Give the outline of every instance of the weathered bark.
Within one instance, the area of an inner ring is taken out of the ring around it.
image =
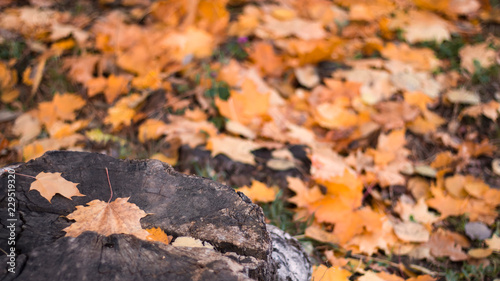
[[[0,257],[3,270],[0,274],[0,280],[202,280],[278,280],[272,255],[271,239],[265,225],[262,210],[242,194],[236,192],[231,188],[208,179],[177,173],[168,165],[156,160],[118,160],[98,153],[68,152],[53,151],[15,168],[16,174],[15,183],[17,204],[16,215],[16,274],[8,273],[4,267],[9,258],[4,255]],[[93,232],[87,232],[76,238],[66,237],[63,229],[74,223],[65,217],[74,211],[77,205],[83,205],[95,199],[107,201],[110,195],[105,168],[108,168],[115,198],[130,197],[129,201],[149,214],[140,220],[143,228],[159,227],[173,237],[186,236],[196,238],[214,245],[215,249],[177,247],[156,242],[144,241],[128,234],[117,234],[106,237]],[[69,199],[57,194],[49,201],[41,196],[39,192],[28,190],[34,179],[19,174],[34,176],[41,172],[61,172],[65,179],[79,184],[78,188],[84,196]],[[5,170],[0,176],[0,216],[2,228],[0,232],[0,247],[8,249],[6,243],[9,233],[7,229],[7,174]]]

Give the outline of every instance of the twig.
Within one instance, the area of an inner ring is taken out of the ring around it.
[[[112,187],[110,182],[109,171],[108,173],[108,169],[106,166],[105,171],[106,169],[107,178],[110,190],[110,195],[111,193],[109,200],[108,199],[108,204],[109,204],[113,196],[113,192]]]

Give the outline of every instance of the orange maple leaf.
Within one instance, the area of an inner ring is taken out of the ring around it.
[[[76,210],[66,218],[77,221],[64,229],[66,236],[75,237],[86,231],[94,231],[102,235],[108,236],[112,234],[131,234],[141,239],[146,240],[150,233],[141,227],[140,219],[148,215],[136,205],[128,202],[128,197],[126,198],[118,198],[114,201],[109,203],[99,200],[94,200],[88,203],[87,206],[76,206]]]
[[[267,113],[269,105],[269,93],[260,93],[256,85],[251,79],[246,79],[241,86],[241,92],[231,91],[231,96],[226,102],[218,98],[216,100],[216,104],[221,114],[225,117],[245,125],[250,123],[253,118],[263,116]]]
[[[173,237],[172,236],[168,236],[161,228],[157,227],[153,227],[153,228],[146,229],[146,230],[149,234],[146,239],[150,241],[158,241],[163,243],[168,244],[170,243]]]
[[[296,195],[288,199],[288,201],[293,203],[297,205],[297,207],[308,207],[312,205],[316,201],[317,201],[323,197],[323,195],[317,185],[312,188],[308,188],[303,181],[297,178],[287,177],[288,187],[290,189],[296,193]]]
[[[283,59],[275,54],[272,45],[268,43],[264,42],[260,42],[253,44],[253,48],[249,52],[250,58],[254,61],[254,65],[261,70],[264,75],[268,74],[271,75],[279,76],[283,70]]]
[[[329,268],[324,265],[320,265],[318,266],[314,266],[313,269],[312,279],[310,280],[319,281],[348,281],[350,276],[353,275],[349,271],[342,268],[338,266],[333,267],[329,267]]]
[[[39,103],[38,110],[38,117],[40,121],[48,127],[58,120],[64,120],[71,121],[75,120],[76,116],[75,111],[81,109],[86,103],[86,101],[78,95],[69,93],[60,94],[56,93],[52,101],[50,102],[43,102]]]
[[[68,181],[61,176],[61,173],[49,173],[41,172],[36,176],[36,180],[30,185],[30,190],[36,190],[40,192],[41,196],[45,198],[51,202],[52,198],[57,193],[65,197],[70,199],[74,196],[86,196],[81,194],[76,186],[79,184]]]
[[[252,183],[250,187],[246,186],[244,186],[236,190],[242,192],[247,196],[254,202],[265,202],[263,203],[274,201],[277,193],[276,188],[270,187],[263,183],[252,179]]]

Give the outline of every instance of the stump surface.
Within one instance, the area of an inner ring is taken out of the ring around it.
[[[8,273],[5,268],[0,275],[2,280],[102,280],[245,280],[249,279],[274,280],[274,266],[271,256],[271,239],[266,227],[262,210],[245,196],[229,187],[207,179],[178,173],[168,165],[156,160],[121,160],[95,153],[52,151],[39,158],[16,167],[16,248],[17,260],[16,274]],[[63,229],[74,223],[65,217],[74,211],[76,206],[85,204],[96,199],[108,201],[110,194],[105,168],[109,169],[109,176],[115,198],[130,197],[129,202],[134,203],[149,215],[140,220],[143,229],[159,227],[169,235],[193,237],[211,243],[215,249],[177,247],[156,242],[144,241],[128,234],[117,234],[106,237],[93,232],[86,232],[76,238],[66,237]],[[37,190],[29,190],[34,179],[19,174],[35,176],[41,172],[60,172],[65,179],[79,184],[77,189],[86,196],[69,198],[56,194],[49,203]],[[3,229],[0,233],[1,248],[5,249],[9,233],[7,229],[7,174],[5,170],[0,177],[0,218]],[[8,258],[3,254],[0,260],[4,266]]]

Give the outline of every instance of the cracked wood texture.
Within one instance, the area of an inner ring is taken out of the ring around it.
[[[266,227],[262,210],[242,194],[235,192],[232,188],[208,179],[180,174],[168,165],[156,160],[120,160],[98,153],[51,151],[39,158],[17,166],[16,173],[34,176],[41,172],[61,172],[65,179],[79,184],[78,189],[86,196],[69,199],[56,194],[50,203],[36,191],[28,191],[33,178],[16,175],[17,222],[16,233],[17,266],[15,275],[6,271],[7,256],[1,255],[0,280],[218,280],[275,280],[275,266],[271,256],[271,239]],[[63,229],[73,223],[66,216],[75,210],[76,205],[83,205],[95,199],[107,201],[110,195],[105,168],[108,168],[115,198],[130,197],[129,202],[133,203],[150,215],[141,219],[142,228],[159,227],[174,237],[189,236],[211,243],[215,247],[215,251],[199,248],[182,248],[155,242],[143,241],[130,235],[118,234],[107,237],[91,232],[86,232],[77,238],[65,237]],[[2,228],[0,232],[1,247],[5,249],[9,233],[7,229],[7,174],[4,170],[0,177],[0,216]]]

